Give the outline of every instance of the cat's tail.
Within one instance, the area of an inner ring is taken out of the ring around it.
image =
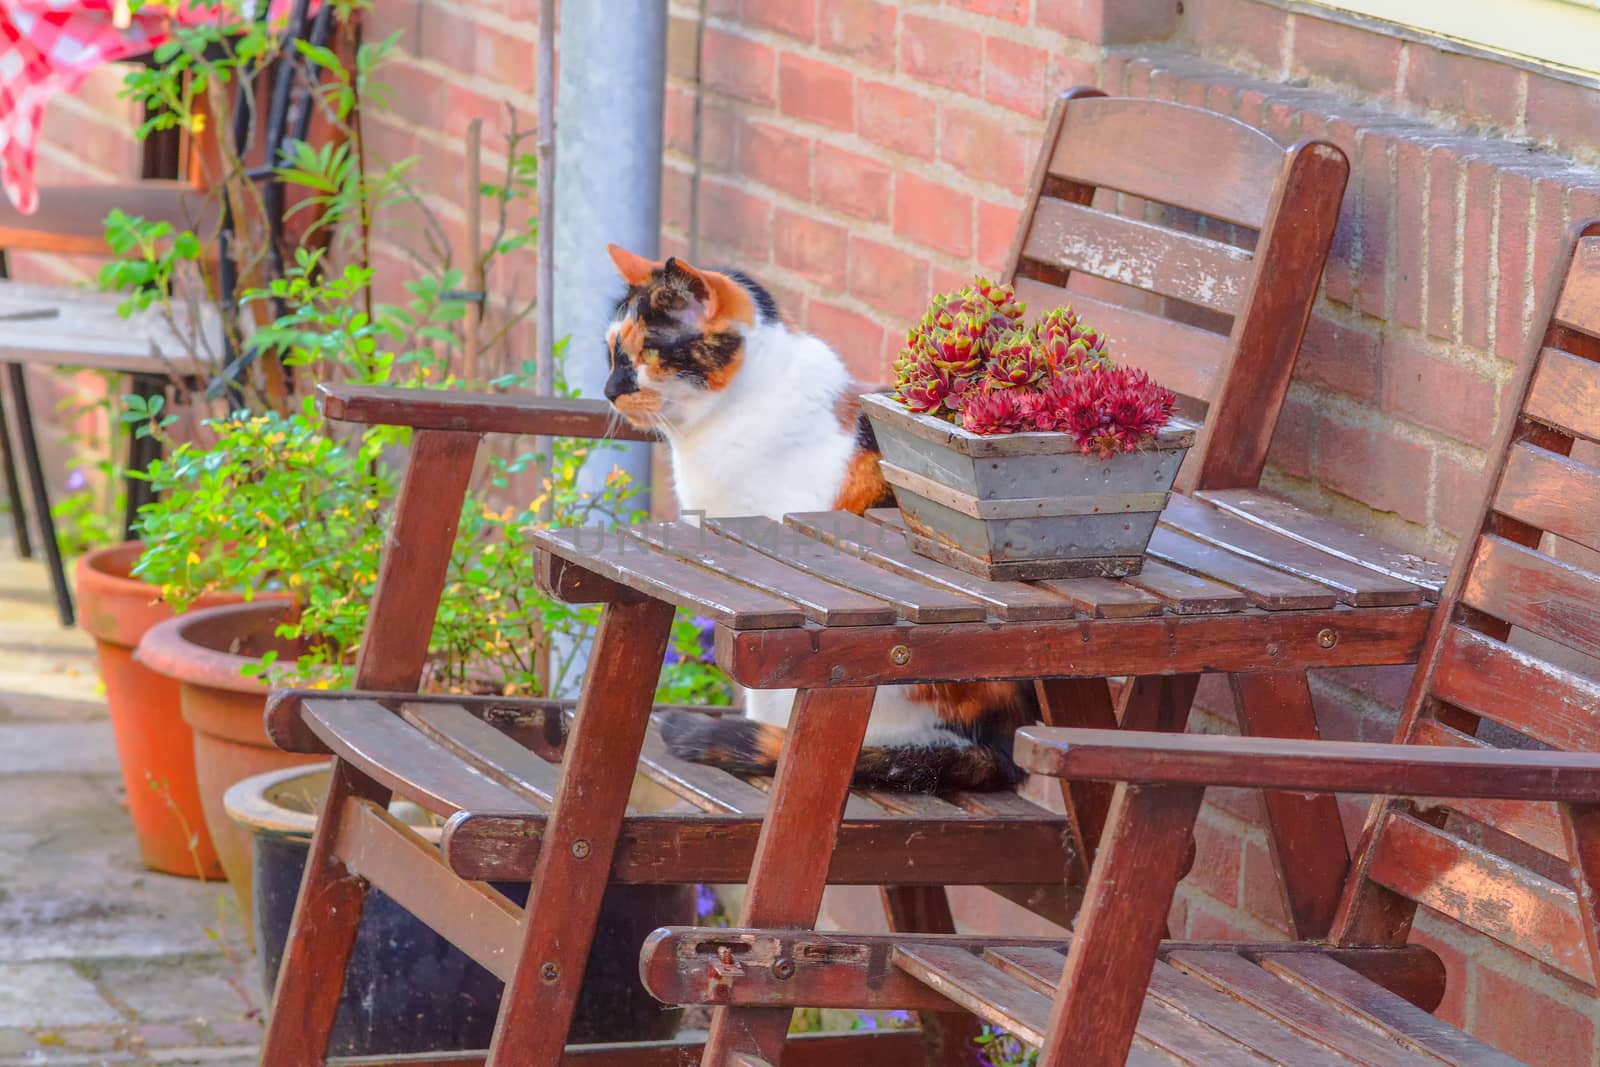
[[[905,792],[989,791],[1012,787],[1021,777],[1008,751],[952,734],[936,743],[862,747],[852,779],[853,788]],[[669,751],[680,759],[704,764],[737,774],[770,776],[775,772],[784,737],[783,729],[737,715],[716,716],[676,711],[663,714],[661,732]]]

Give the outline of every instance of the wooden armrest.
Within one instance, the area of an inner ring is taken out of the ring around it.
[[[1600,803],[1600,753],[1512,750],[1061,728],[1030,726],[1018,732],[1015,747],[1015,761],[1025,769],[1055,777],[1157,784],[1250,787],[1299,792],[1370,793],[1402,796],[1541,800]]]
[[[412,427],[417,429],[610,439],[630,441],[657,441],[653,431],[640,430],[625,422],[605,401],[501,394],[329,384],[318,385],[320,409],[328,419],[344,422]]]

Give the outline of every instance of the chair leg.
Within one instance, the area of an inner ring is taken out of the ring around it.
[[[559,1063],[572,1019],[614,853],[643,744],[661,664],[667,649],[674,607],[657,601],[608,604],[593,646],[575,718],[562,759],[562,773],[532,877],[517,965],[506,987],[488,1059],[488,1067],[523,1067]]]
[[[40,539],[44,550],[60,621],[63,626],[72,626],[75,619],[74,609],[50,509],[48,492],[28,397],[24,367],[17,363],[7,363],[6,368],[17,419],[17,429],[39,526]]]
[[[1047,678],[1034,682],[1043,721],[1049,726],[1100,729],[1115,729],[1118,725],[1114,712],[1108,681],[1103,678]],[[1110,783],[1084,781],[1072,783],[1062,778],[1059,782],[1063,803],[1075,835],[1080,884],[1086,881],[1103,828],[1113,789]]]
[[[1292,928],[1291,936],[1305,941],[1325,938],[1331,928],[1351,862],[1335,797],[1330,794],[1298,794],[1266,791],[1263,796],[1268,826],[1268,839]],[[1239,711],[1241,730],[1252,736],[1312,739],[1320,737],[1306,675],[1303,670],[1230,676]]]
[[[259,1063],[264,1067],[305,1067],[325,1060],[349,960],[366,898],[369,883],[349,870],[337,850],[339,834],[350,801],[364,799],[386,806],[391,793],[341,760],[335,760],[279,969],[268,1027]]]
[[[32,558],[33,552],[26,505],[17,473],[9,420],[4,403],[0,401],[0,470],[3,474],[7,501],[11,515],[16,551],[19,558],[26,559]]]
[[[743,927],[808,929],[815,926],[837,833],[875,693],[874,687],[800,690],[790,721],[758,842],[740,922]],[[792,1016],[792,1008],[715,1008],[702,1065],[722,1067],[739,1054],[753,1055],[775,1067],[780,1065],[785,1036]]]
[[[938,886],[894,886],[880,889],[891,931],[939,934],[954,934],[956,930],[946,888]],[[970,1067],[974,1060],[974,1040],[980,1033],[981,1025],[976,1017],[964,1011],[950,1012],[921,1012],[919,1021],[923,1036],[926,1063],[932,1067]]]

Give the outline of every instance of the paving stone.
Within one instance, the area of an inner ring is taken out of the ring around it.
[[[81,723],[33,722],[0,724],[0,775],[28,775],[52,773],[81,774],[120,774],[109,722],[103,721]]]
[[[0,1027],[0,1059],[18,1056],[30,1052],[38,1047],[33,1035],[27,1030],[10,1027]]]
[[[230,962],[219,956],[104,961],[89,965],[87,969],[95,981],[141,1022],[202,1023],[220,1034],[219,1027],[246,1022],[253,1011],[259,1013],[262,999],[254,958],[244,957],[239,961],[240,974],[232,975]],[[247,1036],[259,1036],[259,1029]]]
[[[0,964],[0,1027],[19,1027],[45,1029],[76,1025],[120,1022],[122,1017],[100,994],[92,983],[64,963],[31,963],[27,964]]]

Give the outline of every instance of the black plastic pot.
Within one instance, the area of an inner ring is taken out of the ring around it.
[[[329,1050],[330,1055],[377,1055],[487,1048],[491,1039],[503,983],[377,890],[369,893],[355,944]],[[677,1032],[681,1011],[663,1006],[642,988],[638,978],[638,951],[649,932],[660,926],[689,924],[693,917],[692,888],[687,886],[613,886],[607,891],[570,1038],[573,1043],[668,1039]],[[325,789],[326,771],[295,768],[254,776],[235,785],[226,796],[230,816],[251,830],[255,889],[252,921],[268,997],[275,983],[315,823],[314,811]],[[496,884],[496,888],[521,905],[526,900],[527,884]]]

